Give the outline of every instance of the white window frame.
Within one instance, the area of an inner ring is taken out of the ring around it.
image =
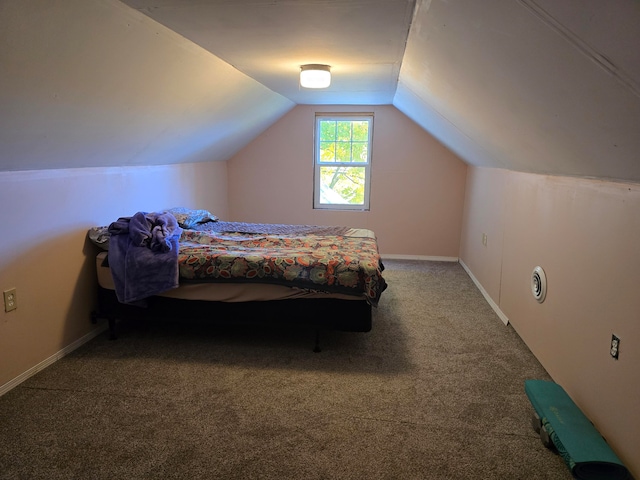
[[[374,116],[373,113],[316,113],[314,136],[314,192],[313,209],[333,210],[366,211],[370,210],[371,168],[372,148]],[[332,162],[322,161],[320,157],[320,122],[324,120],[337,121],[366,121],[369,123],[368,134],[367,158],[366,162]],[[365,167],[365,182],[364,199],[363,204],[335,203],[321,203],[321,186],[320,168],[325,166],[344,167]]]

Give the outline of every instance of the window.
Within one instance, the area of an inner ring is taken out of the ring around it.
[[[371,145],[373,126],[373,114],[343,115],[317,114],[315,136],[314,209],[360,210],[369,210],[369,201],[371,162]]]

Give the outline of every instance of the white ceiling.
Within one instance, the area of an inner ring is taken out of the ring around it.
[[[0,3],[0,171],[101,166],[153,165],[228,159],[297,104],[355,105],[392,104],[470,164],[546,174],[640,182],[640,0],[317,0],[66,0],[62,2],[33,1]],[[334,82],[327,90],[302,90],[298,85],[299,66],[308,63],[331,64]]]
[[[637,131],[640,118],[640,3],[636,0],[482,0],[368,0],[122,0],[129,5],[209,51],[262,84],[298,104],[393,104],[471,164],[532,172],[640,181],[640,135]],[[324,63],[332,66],[334,82],[324,91],[299,89],[297,72],[301,63]]]
[[[122,0],[127,4],[207,50],[272,90],[299,104],[391,104],[395,93],[400,68],[416,0]],[[300,89],[298,77],[300,66],[306,64],[327,64],[332,70],[332,84],[327,90]]]

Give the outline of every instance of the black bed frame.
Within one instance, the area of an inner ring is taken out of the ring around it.
[[[315,329],[316,335],[314,351],[320,352],[319,340],[321,330],[353,332],[369,332],[372,327],[372,307],[365,300],[359,301],[325,298],[240,302],[218,302],[180,299],[158,296],[148,297],[145,308],[118,302],[115,291],[98,287],[98,310],[92,313],[92,320],[95,324],[98,319],[108,319],[110,339],[114,340],[118,338],[117,321],[130,319],[139,320],[206,319],[207,323],[218,325],[266,325],[270,326]]]

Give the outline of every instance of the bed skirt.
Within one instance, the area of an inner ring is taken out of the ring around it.
[[[372,307],[364,300],[359,301],[330,298],[308,298],[262,301],[236,302],[225,302],[181,299],[159,296],[148,297],[145,307],[141,307],[120,303],[115,295],[115,291],[98,286],[98,310],[93,313],[93,320],[108,319],[111,340],[118,338],[117,321],[130,319],[151,321],[158,320],[197,320],[219,326],[243,325],[248,326],[265,326],[312,329],[319,331],[326,330],[352,332],[369,332],[372,327]]]

